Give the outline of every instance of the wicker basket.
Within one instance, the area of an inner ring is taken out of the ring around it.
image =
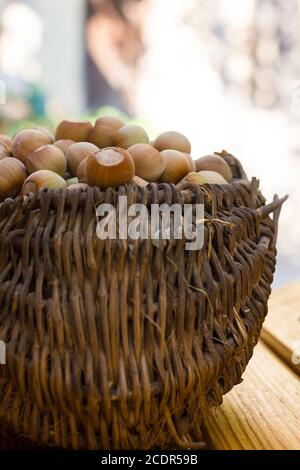
[[[41,445],[75,449],[200,448],[204,446],[201,425],[209,407],[219,405],[223,395],[239,382],[257,342],[265,316],[275,267],[277,223],[282,200],[276,199],[267,207],[255,181],[234,182],[225,186],[189,187],[180,192],[171,185],[151,185],[146,189],[126,186],[104,192],[92,187],[87,192],[45,191],[26,199],[6,200],[0,207],[0,339],[6,342],[8,364],[0,367],[0,416],[2,427]],[[129,202],[205,203],[205,248],[199,251],[184,251],[184,241],[170,241],[157,247],[149,240],[130,242],[125,240],[101,241],[96,236],[95,207],[104,201],[115,205],[119,195],[127,195]],[[222,153],[238,178],[245,180],[245,175],[238,161],[230,155]]]

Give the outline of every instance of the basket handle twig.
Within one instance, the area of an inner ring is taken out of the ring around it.
[[[288,196],[286,196],[284,200],[275,210],[273,214],[273,219],[275,226],[275,228],[273,240],[273,246],[276,246],[278,234],[279,220],[280,215],[283,203],[288,199]],[[279,200],[278,195],[275,195],[274,198],[274,202]]]
[[[266,217],[272,213],[274,213],[274,223],[275,221],[275,215],[276,213],[277,223],[278,223],[279,216],[280,214],[281,208],[284,203],[289,197],[288,194],[281,198],[278,198],[278,195],[275,195],[272,202],[269,204],[258,208],[257,211],[261,218],[265,218]],[[280,212],[277,214],[278,210]]]
[[[257,211],[262,219],[266,217],[270,214],[273,213],[274,230],[274,234],[272,240],[272,247],[275,247],[277,242],[278,232],[279,219],[281,210],[284,203],[288,198],[290,196],[286,195],[280,199],[277,194],[273,197],[273,202],[267,205],[261,207],[257,209]],[[263,237],[260,241],[260,245],[262,245],[266,248],[270,247],[271,239],[268,237]]]

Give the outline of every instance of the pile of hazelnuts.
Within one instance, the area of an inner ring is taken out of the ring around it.
[[[108,188],[131,183],[144,188],[150,183],[173,183],[180,189],[187,184],[227,184],[233,179],[230,167],[222,157],[215,154],[202,157],[196,160],[191,157],[191,143],[183,134],[173,131],[164,132],[151,142],[145,130],[140,125],[126,124],[120,119],[115,117],[100,117],[94,125],[89,122],[62,121],[56,128],[55,137],[47,130],[39,127],[21,130],[12,138],[0,134],[0,200],[11,197],[36,193],[43,188],[53,189],[64,188],[70,191],[84,191],[90,186],[96,186],[104,190]]]

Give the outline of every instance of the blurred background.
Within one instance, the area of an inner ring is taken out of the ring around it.
[[[300,276],[300,0],[115,0],[0,0],[0,133],[13,134],[17,130],[35,122],[53,129],[61,118],[95,118],[102,114],[121,114],[144,125],[151,137],[164,130],[177,130],[187,135],[193,145],[193,158],[224,149],[241,159],[249,176],[258,176],[264,193],[270,200],[274,193],[291,195],[282,212],[279,242],[278,269],[274,285],[279,286]]]

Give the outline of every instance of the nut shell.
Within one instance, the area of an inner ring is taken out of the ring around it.
[[[1,200],[6,197],[10,194],[12,190],[16,189],[21,188],[27,176],[25,167],[23,163],[16,159],[9,157],[7,157],[0,160],[0,198]]]
[[[184,177],[176,186],[179,190],[189,185],[194,185],[215,184],[228,184],[228,183],[223,177],[223,176],[216,172],[212,171],[202,171],[198,172],[191,172]]]
[[[107,149],[100,150],[88,158],[86,165],[86,182],[91,186],[98,186],[104,189],[111,187],[116,187],[122,184],[130,183],[134,177],[135,169],[134,161],[129,152],[120,148],[105,148]]]
[[[121,128],[116,132],[115,141],[115,145],[124,149],[127,149],[132,146],[139,143],[149,144],[149,138],[145,130],[141,126],[135,125],[126,125]]]
[[[4,158],[10,157],[11,155],[7,149],[7,147],[3,144],[0,143],[0,160],[2,160]]]
[[[214,171],[201,171],[197,173],[207,179],[207,184],[219,184],[221,185],[228,184],[228,183],[222,175]]]
[[[90,122],[76,122],[64,120],[58,125],[56,130],[55,137],[56,141],[59,140],[72,140],[75,142],[84,142],[88,141],[88,138],[93,126]]]
[[[89,157],[86,157],[79,165],[77,171],[77,177],[79,181],[79,183],[85,183],[87,182],[86,177],[86,170],[87,164]]]
[[[54,141],[54,137],[52,133],[47,129],[43,127],[39,126],[34,126],[33,129],[38,130],[43,133],[51,139],[51,143],[55,142]]]
[[[1,134],[0,137],[0,144],[4,146],[9,154],[13,153],[12,152],[13,141],[12,140],[10,137],[3,134]]]
[[[160,178],[160,182],[177,184],[180,181],[190,172],[194,171],[194,163],[190,156],[184,153],[174,150],[168,150],[161,151],[161,155],[165,158],[166,166],[165,170]]]
[[[55,141],[53,145],[54,145],[59,148],[62,152],[66,154],[67,151],[70,146],[70,145],[74,144],[74,141],[69,139],[60,139],[62,140]]]
[[[106,127],[110,128],[116,131],[118,130],[126,124],[120,119],[116,117],[106,116],[102,116],[104,117],[101,117],[96,120],[95,127],[99,125],[99,126]]]
[[[71,144],[69,147],[66,154],[68,169],[72,176],[77,176],[77,171],[80,164],[83,160],[92,154],[98,151],[99,147],[91,143],[87,142],[80,142]]]
[[[30,154],[27,158],[25,163],[27,171],[30,174],[40,170],[50,170],[56,173],[61,176],[65,175],[67,168],[67,162],[65,154],[59,148],[54,145],[46,145],[41,147]]]
[[[179,189],[180,189],[189,185],[201,185],[209,183],[208,179],[203,175],[199,174],[201,173],[194,172],[190,172],[175,186]]]
[[[52,140],[48,134],[37,129],[24,129],[16,134],[13,140],[12,153],[14,157],[25,163],[26,160],[29,154],[41,147],[48,144],[52,144]]]
[[[173,131],[169,131],[161,134],[156,138],[153,145],[157,150],[162,151],[167,149],[171,149],[179,151],[184,153],[191,154],[191,144],[189,140],[183,134]]]
[[[30,193],[37,193],[40,189],[44,188],[51,189],[55,189],[66,188],[67,185],[65,180],[55,172],[48,170],[40,170],[28,176],[23,185],[22,190],[22,195],[26,195]]]
[[[153,182],[158,180],[163,173],[166,167],[166,163],[164,157],[160,152],[150,145],[146,144],[135,144],[128,149],[128,151],[131,155],[135,163],[135,174],[139,177],[149,182]]]
[[[100,125],[96,125],[91,131],[88,140],[99,148],[99,149],[114,146],[115,142],[116,132],[114,129]]]
[[[224,159],[217,155],[207,155],[196,160],[196,168],[197,172],[202,171],[214,171],[222,175],[226,181],[232,181],[233,177],[231,169]]]

